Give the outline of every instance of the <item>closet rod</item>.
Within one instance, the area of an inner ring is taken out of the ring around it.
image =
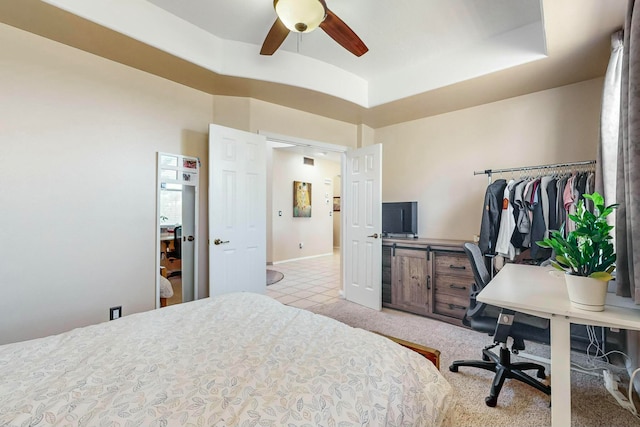
[[[594,160],[587,161],[583,161],[564,163],[552,164],[533,166],[517,167],[513,168],[497,169],[487,169],[483,171],[474,171],[474,175],[486,174],[490,176],[494,173],[498,173],[518,171],[559,168],[571,166],[591,165],[597,162]]]

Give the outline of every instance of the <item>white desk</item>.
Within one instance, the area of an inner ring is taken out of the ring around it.
[[[551,355],[551,421],[553,427],[563,427],[571,425],[570,401],[571,397],[570,366],[570,323],[636,330],[640,330],[640,309],[606,305],[603,312],[594,312],[577,309],[571,306],[562,274],[557,270],[535,266],[512,264],[506,264],[476,298],[481,302],[545,318],[550,319]],[[610,299],[615,299],[614,295],[608,294],[607,304]]]

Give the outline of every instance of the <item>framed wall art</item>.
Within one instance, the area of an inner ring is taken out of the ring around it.
[[[333,198],[333,211],[340,211],[341,209],[340,197],[338,196],[334,197]]]
[[[312,186],[312,184],[310,183],[298,181],[294,181],[293,186],[293,217],[311,217]]]

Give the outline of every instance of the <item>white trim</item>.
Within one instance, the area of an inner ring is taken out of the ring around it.
[[[334,144],[318,141],[278,134],[266,131],[259,130],[258,134],[265,136],[268,141],[285,144],[308,147],[312,147],[320,149],[324,151],[330,151],[340,153],[348,151],[349,147],[342,145]]]
[[[275,265],[280,264],[297,261],[309,259],[317,258],[325,256],[333,256],[333,253],[324,253],[326,254],[322,254],[304,257],[296,258],[289,259],[280,261],[275,261],[270,265]]]

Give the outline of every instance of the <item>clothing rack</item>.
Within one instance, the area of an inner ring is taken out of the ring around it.
[[[589,160],[587,161],[583,161],[563,163],[552,164],[533,166],[517,167],[513,168],[499,169],[488,169],[481,171],[474,171],[474,176],[484,174],[488,175],[488,179],[490,184],[492,181],[492,174],[497,173],[512,172],[521,171],[536,170],[555,169],[559,169],[576,166],[582,166],[595,165],[597,161],[593,160]]]
[[[486,169],[482,171],[474,171],[474,176],[484,174],[488,175],[488,183],[492,184],[492,177],[494,173],[517,172],[528,171],[532,170],[536,171],[551,170],[556,169],[561,170],[565,168],[582,167],[589,167],[596,164],[596,160],[589,160],[585,161],[581,161],[561,163],[532,166],[528,166],[499,169]],[[493,278],[494,270],[494,256],[490,255],[484,255],[490,259],[491,270],[490,274]]]

